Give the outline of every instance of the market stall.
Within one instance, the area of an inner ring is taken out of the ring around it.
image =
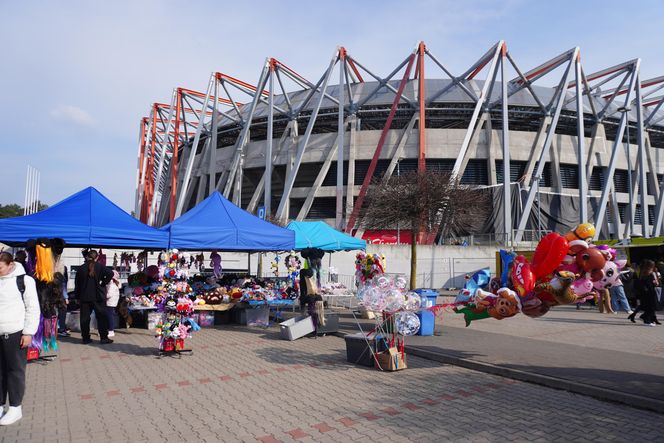
[[[172,222],[159,229],[168,234],[168,242],[169,248],[185,251],[212,251],[210,262],[215,274],[202,281],[191,282],[194,298],[194,311],[200,314],[209,311],[223,312],[237,306],[242,309],[251,309],[260,305],[277,306],[293,305],[293,291],[289,291],[282,281],[239,276],[232,280],[222,278],[223,273],[220,252],[248,252],[291,251],[295,245],[295,235],[292,231],[262,220],[233,204],[219,193],[216,192]]]
[[[64,266],[61,258],[64,247],[85,247],[94,246],[151,249],[162,249],[168,246],[168,235],[161,231],[141,223],[109,200],[93,187],[89,187],[72,195],[44,210],[30,215],[4,219],[0,219],[0,242],[13,246],[25,247],[27,254],[26,269],[37,281],[42,319],[30,353],[31,358],[54,356],[58,351],[56,328],[58,312],[65,307],[63,293],[67,284],[64,275]]]
[[[312,222],[292,221],[286,227],[295,232],[295,250],[300,252],[314,270],[323,297],[330,305],[351,305],[350,301],[354,299],[353,290],[340,283],[331,280],[323,282],[320,278],[321,273],[320,268],[324,254],[341,251],[366,250],[366,241],[362,240],[341,232],[321,221]]]

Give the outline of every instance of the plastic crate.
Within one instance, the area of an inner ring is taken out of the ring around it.
[[[262,306],[254,308],[245,310],[246,322],[246,326],[261,327],[269,327],[269,306]]]
[[[387,349],[381,335],[376,336],[372,335],[366,336],[360,332],[355,334],[349,334],[344,337],[345,338],[347,357],[348,362],[362,366],[370,367],[374,367],[374,360],[372,352],[379,352]]]
[[[282,338],[292,341],[302,337],[315,331],[314,325],[311,316],[301,316],[299,317],[295,317],[280,323],[280,329]]]
[[[339,318],[337,313],[326,313],[325,316],[326,324],[324,325],[319,324],[316,330],[316,334],[329,334],[333,333],[338,332],[339,328]]]
[[[210,311],[203,311],[199,313],[199,322],[198,322],[201,327],[210,327],[214,325],[214,312]]]

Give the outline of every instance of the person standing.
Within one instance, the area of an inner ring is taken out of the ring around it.
[[[619,278],[614,285],[610,288],[611,302],[614,313],[617,313],[621,308],[630,315],[633,313],[626,296],[623,284],[631,280],[633,272],[627,263],[624,268],[621,272]]]
[[[97,321],[100,338],[100,344],[108,344],[113,342],[108,336],[108,323],[105,304],[106,296],[105,287],[112,278],[112,272],[100,264],[96,262],[98,255],[96,251],[91,250],[86,253],[86,262],[78,268],[75,277],[75,293],[80,305],[80,321],[82,340],[84,344],[88,344],[92,342],[90,335],[90,316],[92,311],[94,311]]]
[[[2,406],[0,410],[0,425],[11,425],[22,418],[22,411],[21,406],[25,389],[25,372],[27,360],[27,350],[32,341],[32,337],[37,331],[40,318],[40,307],[34,279],[26,274],[21,264],[14,262],[12,255],[3,251],[0,255],[0,384],[2,399]],[[3,408],[8,396],[9,406],[6,412]]]
[[[655,270],[655,263],[651,260],[646,260],[641,264],[639,277],[634,284],[634,288],[640,303],[639,308],[628,318],[633,322],[636,314],[639,309],[645,311],[641,317],[645,325],[652,326],[661,324],[658,320],[655,313],[657,300],[656,288],[660,283],[656,281]]]
[[[113,277],[106,287],[106,307],[108,322],[108,337],[114,337],[115,319],[115,312],[119,301],[120,293],[120,278],[119,273],[115,270],[113,270]]]

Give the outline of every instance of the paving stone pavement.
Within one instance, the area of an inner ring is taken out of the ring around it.
[[[409,369],[391,374],[347,364],[343,339],[331,336],[290,342],[281,340],[275,327],[268,330],[230,327],[199,330],[188,343],[195,351],[190,356],[157,358],[154,338],[145,329],[116,334],[116,343],[108,346],[83,345],[75,338],[61,343],[59,359],[47,364],[30,363],[27,372],[27,390],[23,405],[24,417],[17,425],[0,428],[1,442],[118,442],[127,441],[322,442],[379,441],[383,442],[584,441],[663,441],[664,429],[662,415],[556,390],[408,356]]]

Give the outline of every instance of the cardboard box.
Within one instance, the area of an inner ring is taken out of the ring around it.
[[[405,355],[399,352],[396,347],[392,347],[387,350],[388,351],[376,353],[376,360],[375,365],[377,369],[387,371],[396,371],[408,368],[405,359]]]

